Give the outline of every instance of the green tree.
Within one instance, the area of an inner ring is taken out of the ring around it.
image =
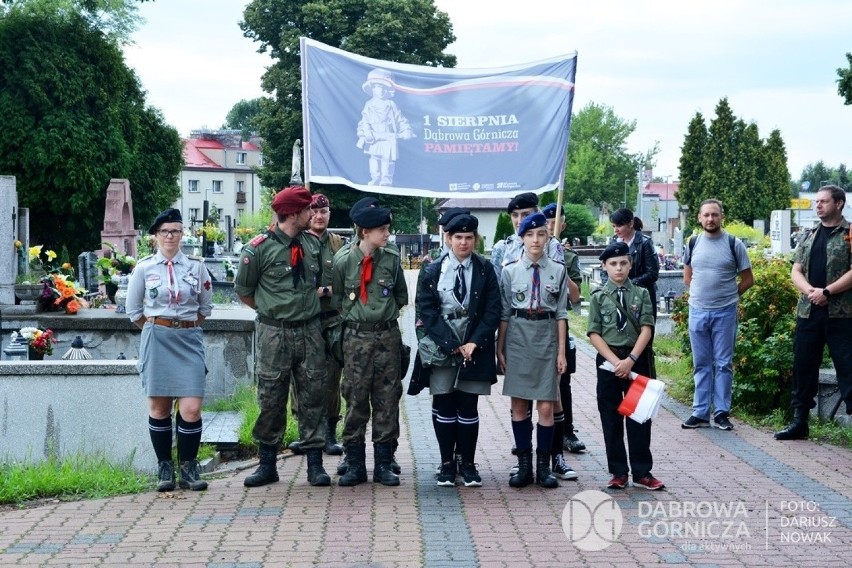
[[[852,53],[847,52],[846,57],[849,64],[849,68],[838,68],[837,72],[839,79],[837,80],[838,86],[838,94],[844,98],[844,105],[852,105]]]
[[[836,168],[828,166],[821,160],[818,162],[806,165],[803,169],[798,183],[795,188],[795,195],[798,195],[799,190],[813,192],[823,185],[830,184],[837,185],[847,190],[852,190],[852,186],[846,166],[842,163]],[[804,185],[808,185],[808,190],[802,189]]]
[[[598,205],[604,201],[611,204],[620,204],[624,197],[625,181],[635,179],[637,169],[653,158],[658,150],[652,149],[646,154],[630,154],[627,149],[627,139],[636,129],[636,120],[628,121],[616,115],[611,107],[591,102],[573,116],[572,120],[565,175],[565,200],[574,203],[584,203],[588,200]],[[629,203],[634,202],[636,197],[635,184],[631,184],[627,198]]]
[[[260,43],[259,51],[268,52],[274,61],[262,78],[262,88],[271,95],[261,101],[258,128],[264,140],[264,165],[260,172],[262,184],[269,187],[283,187],[288,183],[291,173],[292,146],[296,139],[302,139],[301,86],[299,36],[303,36],[361,55],[392,61],[431,66],[455,67],[456,57],[443,52],[455,39],[448,15],[435,7],[433,0],[305,0],[298,2],[283,2],[279,0],[253,0],[246,8],[240,26],[246,36]]]
[[[105,203],[105,192],[111,178],[129,178],[133,194],[135,220],[143,227],[180,195],[176,179],[182,165],[182,146],[176,129],[166,126],[160,113],[146,106],[143,91],[135,74],[125,65],[118,44],[92,25],[89,20],[71,13],[58,17],[13,10],[0,19],[0,113],[4,118],[4,135],[0,140],[0,171],[16,176],[20,205],[30,209],[31,241],[53,247],[66,244],[74,257],[79,251],[99,248]]]
[[[258,116],[260,114],[261,102],[261,97],[249,100],[243,99],[236,103],[227,114],[225,123],[222,127],[228,129],[241,130],[243,139],[247,141],[252,133],[258,130],[257,126]]]
[[[564,204],[566,221],[561,236],[567,238],[571,241],[576,238],[581,239],[581,242],[585,242],[588,237],[594,233],[597,225],[596,219],[585,205],[570,203]]]
[[[92,27],[101,31],[108,37],[121,44],[129,43],[131,34],[138,28],[142,20],[138,13],[137,3],[141,3],[149,0],[5,0],[0,2],[0,17],[9,13],[15,13],[37,17],[47,17],[60,19],[75,18],[82,18]]]
[[[492,244],[495,244],[501,240],[504,239],[515,232],[514,227],[508,214],[504,212],[500,212],[496,225],[494,239]]]
[[[689,212],[687,216],[687,228],[695,225],[696,205],[702,201],[700,180],[702,176],[704,163],[702,156],[707,145],[708,133],[704,118],[699,111],[690,121],[682,149],[680,161],[680,178],[679,187],[675,196],[679,203],[689,207]]]

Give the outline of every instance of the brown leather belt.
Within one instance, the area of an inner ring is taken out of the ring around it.
[[[346,327],[359,331],[371,331],[376,332],[385,331],[398,328],[398,324],[397,319],[389,322],[362,323],[349,321],[345,322]]]
[[[533,320],[537,320],[554,319],[556,315],[554,311],[540,311],[542,312],[531,311],[524,309],[513,309],[511,314],[522,319]]]
[[[197,321],[182,320],[165,318],[155,317],[148,320],[157,325],[173,328],[193,328],[198,327]]]
[[[317,314],[305,320],[294,321],[284,320],[279,320],[261,315],[258,315],[258,320],[263,324],[271,326],[291,329],[294,328],[302,327],[313,321],[318,320],[321,315]]]

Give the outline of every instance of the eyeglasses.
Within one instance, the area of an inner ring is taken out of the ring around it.
[[[156,232],[160,237],[167,238],[171,237],[173,238],[182,235],[182,230],[160,230]]]

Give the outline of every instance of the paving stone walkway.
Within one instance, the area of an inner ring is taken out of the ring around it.
[[[438,459],[428,394],[403,398],[402,436],[397,457],[403,469],[401,486],[390,488],[369,482],[354,488],[308,486],[303,457],[286,457],[279,462],[280,483],[248,490],[242,482],[252,469],[232,469],[212,478],[208,492],[149,493],[89,501],[52,504],[0,514],[0,566],[135,566],[221,568],[249,568],[290,566],[429,567],[488,566],[793,566],[848,567],[852,541],[852,452],[808,441],[776,442],[769,432],[737,423],[734,431],[707,429],[684,431],[679,425],[690,409],[668,399],[653,426],[654,473],[668,485],[664,492],[649,492],[632,486],[620,492],[603,489],[608,479],[594,391],[595,381],[591,347],[579,341],[578,372],[574,380],[575,421],[588,452],[567,457],[581,477],[550,491],[532,486],[519,491],[508,486],[512,442],[508,400],[500,394],[500,382],[480,403],[481,422],[478,461],[483,488],[435,487],[434,472]],[[413,344],[413,315],[407,308],[402,315],[405,342]],[[326,458],[327,469],[334,470],[338,458]],[[568,512],[567,534],[562,523],[564,511]]]

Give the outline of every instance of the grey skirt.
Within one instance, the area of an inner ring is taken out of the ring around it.
[[[482,395],[490,395],[491,384],[485,381],[457,380],[460,366],[450,367],[432,367],[429,382],[430,395],[448,394],[457,390],[468,393]],[[463,317],[451,320],[445,320],[460,341],[465,336],[470,317]]]
[[[512,316],[509,321],[505,346],[506,368],[502,394],[504,395],[529,400],[557,401],[559,381],[556,367],[557,345],[556,321],[552,319],[542,320],[528,320]]]
[[[192,328],[173,328],[147,323],[142,330],[137,368],[141,376],[143,389],[148,397],[203,397],[205,392],[206,374],[203,340],[203,333],[200,327]]]

